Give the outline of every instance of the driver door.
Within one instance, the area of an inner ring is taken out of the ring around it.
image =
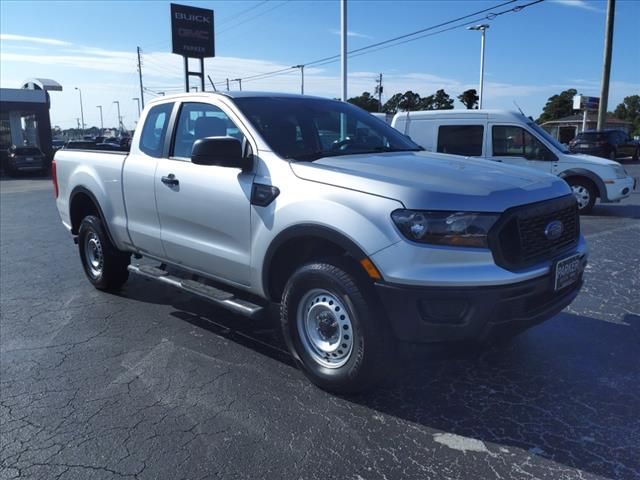
[[[525,167],[532,168],[541,171],[552,173],[553,161],[556,160],[555,155],[539,140],[528,131],[519,126],[513,125],[508,125],[490,124],[490,128],[492,139],[490,159],[498,162]]]

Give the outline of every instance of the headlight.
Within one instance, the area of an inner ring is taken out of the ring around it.
[[[423,243],[444,245],[476,247],[487,248],[487,235],[490,229],[498,219],[499,215],[493,214],[462,212],[437,212],[406,210],[396,210],[391,215],[394,222],[402,233],[410,240]]]
[[[622,165],[614,165],[613,168],[616,174],[616,178],[619,179],[623,179],[627,177],[628,175],[626,171]]]

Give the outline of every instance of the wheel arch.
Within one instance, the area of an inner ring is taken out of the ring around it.
[[[585,178],[590,181],[595,185],[597,192],[597,196],[603,200],[607,200],[608,196],[607,195],[606,187],[603,181],[599,176],[588,170],[579,168],[572,169],[566,170],[559,174],[559,177],[568,182],[572,178]]]
[[[358,262],[367,256],[360,246],[343,234],[331,228],[314,224],[300,224],[288,228],[279,233],[270,244],[265,255],[262,266],[262,282],[264,291],[272,301],[279,302],[286,282],[295,269],[303,263],[312,259],[320,259],[329,256],[345,256],[351,258],[354,262]]]
[[[90,214],[94,214],[98,216],[102,222],[103,227],[111,243],[115,245],[113,237],[105,220],[105,216],[99,202],[93,193],[87,188],[83,186],[76,186],[72,191],[69,198],[69,215],[71,226],[71,232],[74,236],[78,234],[80,225],[84,217]]]

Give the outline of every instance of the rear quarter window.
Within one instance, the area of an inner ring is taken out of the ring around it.
[[[437,152],[469,156],[482,156],[482,150],[484,130],[484,125],[443,125],[438,128],[438,135]]]
[[[155,106],[150,109],[146,117],[140,140],[139,147],[142,152],[150,156],[158,158],[162,156],[164,148],[164,142],[167,130],[169,118],[173,107],[173,103],[167,103]]]

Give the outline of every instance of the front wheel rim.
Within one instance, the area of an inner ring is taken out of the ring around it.
[[[297,316],[297,327],[302,345],[305,351],[315,362],[324,367],[333,369],[341,367],[347,363],[351,356],[354,344],[354,335],[351,317],[343,302],[335,294],[323,289],[313,289],[305,294],[298,305]]]
[[[85,238],[84,245],[84,249],[85,263],[90,274],[94,278],[99,277],[102,273],[104,265],[104,258],[102,246],[99,238],[94,232],[90,232]]]
[[[573,185],[572,188],[573,193],[578,203],[580,209],[587,207],[590,201],[591,197],[589,190],[585,187],[581,185]]]

